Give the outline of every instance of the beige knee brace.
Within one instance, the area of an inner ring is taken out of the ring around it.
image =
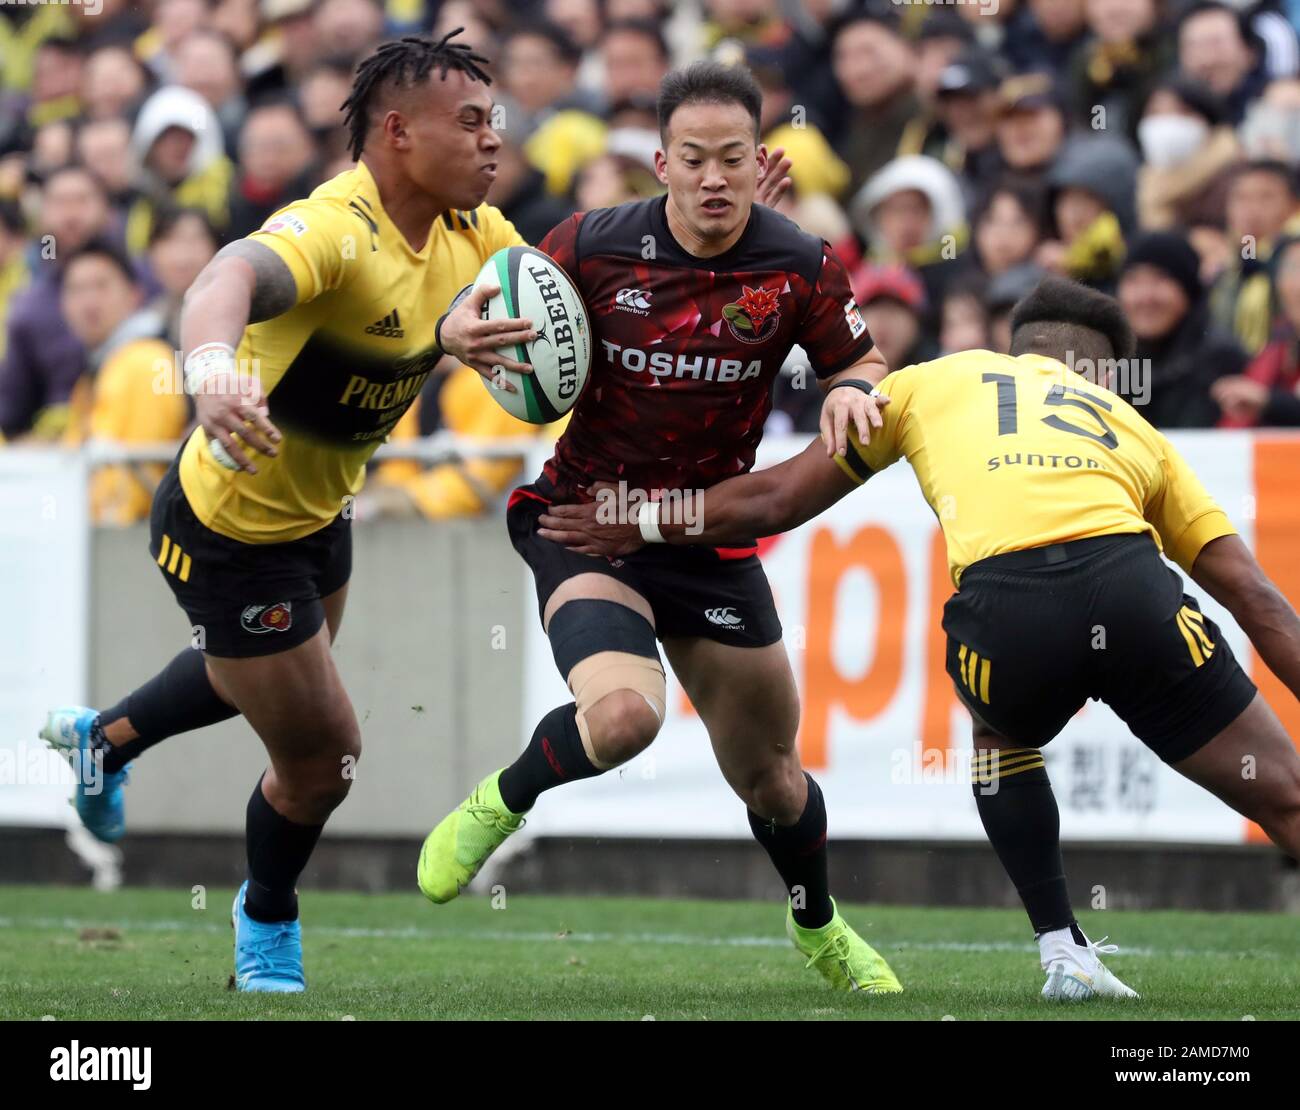
[[[577,705],[576,720],[586,754],[593,764],[603,770],[611,768],[596,758],[584,712],[610,693],[619,690],[627,690],[640,694],[655,713],[659,721],[663,722],[666,703],[666,678],[660,662],[656,659],[618,651],[606,651],[596,653],[576,663],[569,673],[568,684]]]

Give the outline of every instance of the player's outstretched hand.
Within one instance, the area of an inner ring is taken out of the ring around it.
[[[788,172],[792,167],[792,161],[785,156],[784,148],[776,148],[768,152],[766,173],[757,182],[755,197],[756,202],[773,208],[793,184]]]
[[[240,377],[233,372],[214,374],[200,385],[194,399],[197,421],[203,427],[214,455],[224,465],[253,474],[257,474],[257,468],[243,449],[245,445],[266,456],[276,456],[281,435],[269,419],[269,410],[262,396],[258,377]],[[220,458],[223,450],[227,460]]]
[[[439,333],[441,349],[474,369],[495,386],[510,392],[518,392],[513,384],[501,377],[502,369],[521,373],[532,373],[532,367],[499,352],[516,344],[529,342],[537,337],[530,319],[508,318],[486,320],[482,318],[487,302],[501,291],[497,286],[482,286],[470,292],[463,301],[448,313]]]
[[[638,523],[616,520],[615,500],[599,499],[585,504],[552,505],[539,519],[540,527],[538,533],[541,537],[563,545],[578,553],[595,556],[618,557],[629,554],[645,546]]]
[[[872,428],[882,428],[881,408],[890,403],[890,397],[879,392],[869,395],[857,389],[842,388],[830,390],[825,399],[820,418],[820,433],[829,457],[846,455],[848,444],[848,427],[851,419],[857,431],[859,440],[863,445],[869,442]]]

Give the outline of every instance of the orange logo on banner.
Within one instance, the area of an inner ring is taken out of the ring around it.
[[[907,579],[902,553],[891,533],[874,524],[861,529],[841,545],[828,529],[819,529],[812,535],[808,565],[808,604],[803,706],[799,742],[801,761],[807,768],[822,768],[827,765],[828,731],[831,712],[836,706],[860,722],[878,715],[893,699],[901,681],[907,602]],[[874,637],[870,668],[860,677],[846,678],[836,667],[833,650],[837,600],[842,579],[851,571],[863,571],[876,582],[880,616],[873,629],[856,614],[846,613],[841,616],[864,637]]]

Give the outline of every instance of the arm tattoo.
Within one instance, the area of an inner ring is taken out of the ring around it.
[[[278,316],[294,307],[297,301],[296,282],[289,268],[276,253],[264,245],[248,239],[239,239],[223,247],[214,258],[239,257],[251,265],[255,273],[255,286],[252,296],[248,323],[252,324]]]

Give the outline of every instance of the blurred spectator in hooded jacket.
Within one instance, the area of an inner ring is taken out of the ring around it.
[[[1036,259],[1043,266],[1110,293],[1124,257],[1124,239],[1135,228],[1134,189],[1139,161],[1127,143],[1108,134],[1081,133],[1068,140],[1048,175],[1048,214],[1052,237],[1039,248]]]
[[[1300,79],[1292,77],[1271,81],[1259,99],[1251,104],[1237,133],[1248,158],[1264,158],[1280,160],[1293,165],[1300,164]]]
[[[1222,106],[1209,88],[1180,74],[1159,81],[1144,105],[1136,130],[1143,159],[1137,182],[1138,222],[1144,230],[1223,222],[1228,182],[1233,166],[1241,160],[1243,152],[1233,129],[1225,123]]]
[[[1242,373],[1230,373],[1218,379],[1212,387],[1212,394],[1222,413],[1220,427],[1300,426],[1300,237],[1284,237],[1275,247],[1271,267],[1276,314],[1269,342]]]
[[[1168,231],[1155,231],[1138,234],[1131,243],[1118,286],[1118,297],[1137,339],[1135,359],[1122,369],[1113,387],[1154,425],[1163,428],[1203,428],[1213,426],[1220,415],[1211,394],[1211,388],[1218,375],[1241,373],[1248,356],[1232,336],[1212,325],[1200,276],[1198,255],[1181,235]]]
[[[925,284],[925,303],[937,312],[946,281],[954,274],[968,238],[963,197],[956,176],[939,160],[918,154],[894,159],[869,180],[852,201],[851,214],[856,229],[865,241],[870,262],[880,265],[900,264],[916,272]]]
[[[132,151],[137,174],[136,185],[140,195],[128,214],[126,245],[134,256],[142,253],[147,245],[154,213],[158,206],[197,206],[205,209],[217,227],[225,229],[229,222],[229,193],[235,166],[224,153],[220,123],[208,103],[195,91],[178,86],[165,86],[150,96],[137,116],[132,137]]]

